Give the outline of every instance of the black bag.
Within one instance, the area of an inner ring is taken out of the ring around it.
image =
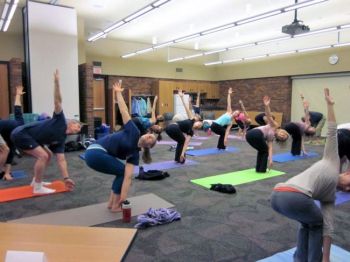
[[[232,194],[236,193],[236,189],[230,184],[211,184],[211,186],[210,190],[216,191],[224,193]]]
[[[136,179],[145,180],[161,180],[165,178],[170,176],[168,173],[160,170],[152,170],[144,171],[143,167],[141,165],[139,168],[139,174],[136,178],[135,176]]]

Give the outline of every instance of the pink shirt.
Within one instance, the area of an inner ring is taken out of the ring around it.
[[[244,113],[240,112],[242,113],[238,113],[240,114],[236,117],[235,116],[235,120],[240,120],[238,121],[245,122],[246,121],[246,117]]]
[[[275,137],[275,129],[269,125],[263,125],[265,126],[261,126],[257,127],[258,129],[262,131],[263,134],[265,139],[267,140],[265,141],[273,141]]]

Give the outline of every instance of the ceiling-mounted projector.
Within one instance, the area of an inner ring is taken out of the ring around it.
[[[282,33],[285,33],[293,36],[296,35],[304,33],[311,31],[310,30],[309,26],[304,25],[303,23],[304,22],[297,19],[297,9],[295,9],[294,21],[290,24],[286,25],[282,27]],[[295,0],[296,5],[298,2],[299,1]]]
[[[309,26],[304,25],[302,21],[298,20],[294,20],[291,24],[283,26],[282,28],[282,32],[291,35],[296,35],[304,33],[311,31],[310,30]]]

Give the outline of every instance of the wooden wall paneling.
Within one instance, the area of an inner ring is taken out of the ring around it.
[[[0,118],[5,119],[7,119],[9,117],[10,109],[9,92],[9,88],[8,69],[8,65],[6,64],[0,64]]]
[[[106,111],[105,92],[105,83],[104,79],[94,79],[93,84],[93,105],[94,117],[101,117],[102,119],[102,123],[106,123]]]

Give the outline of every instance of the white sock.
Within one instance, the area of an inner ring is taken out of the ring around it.
[[[42,183],[38,183],[34,182],[33,189],[33,193],[36,194],[50,194],[55,192],[57,190],[47,188],[42,185]]]
[[[41,181],[40,184],[41,182],[42,186],[47,186],[53,184],[50,182]],[[35,180],[35,179],[34,177],[30,185],[30,186],[34,186]]]

